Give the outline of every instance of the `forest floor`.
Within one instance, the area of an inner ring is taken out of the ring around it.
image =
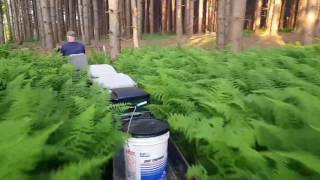
[[[202,48],[212,50],[216,48],[215,44],[216,38],[214,33],[201,34],[197,34],[190,37],[186,36],[179,40],[178,40],[174,34],[155,33],[155,34],[145,34],[140,42],[142,48],[143,47],[155,46],[164,47],[172,47],[176,46],[187,47]],[[287,33],[281,33],[277,36],[270,36],[261,34],[257,35],[251,32],[245,32],[242,47],[244,48],[242,49],[258,48],[279,47],[288,44],[294,44],[299,43],[300,38],[298,33],[293,32]],[[92,45],[88,47],[89,51],[94,49],[98,49],[103,50],[103,46],[106,45],[106,52],[109,48],[108,40],[105,41],[99,41],[96,45]],[[18,46],[29,48],[36,49],[41,51],[42,49],[38,42],[27,42]],[[122,49],[127,48],[132,48],[133,44],[132,39],[128,39],[122,38],[121,43]],[[318,37],[316,41],[319,42],[320,38]]]
[[[156,33],[154,34],[148,34],[144,35],[141,41],[141,47],[155,46],[166,47],[176,46],[189,47],[202,48],[206,49],[211,50],[216,48],[215,41],[216,41],[216,37],[214,33],[206,34],[198,34],[191,37],[185,36],[182,39],[178,40],[174,34],[162,34]],[[243,49],[258,48],[279,47],[288,44],[294,44],[299,43],[300,38],[299,34],[294,32],[286,33],[281,33],[277,36],[269,36],[262,34],[256,35],[251,32],[244,32],[243,46],[242,44]],[[122,39],[121,44],[122,48],[133,48],[133,43],[131,39]],[[106,41],[104,42],[100,42],[96,47],[100,48],[104,45],[107,45],[106,48],[109,49],[108,44],[110,44]],[[320,38],[317,38],[316,42],[320,41]]]

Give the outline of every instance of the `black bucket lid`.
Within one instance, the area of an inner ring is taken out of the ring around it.
[[[129,133],[134,137],[141,138],[154,137],[162,135],[168,132],[169,131],[169,127],[167,122],[165,122],[155,119],[152,118],[148,119],[133,119],[130,126]],[[124,124],[124,129],[122,129],[126,132],[128,128],[129,122],[129,121]]]
[[[113,101],[119,101],[128,100],[139,97],[144,97],[149,98],[149,94],[147,93],[143,90],[136,87],[130,87],[128,88],[117,88],[112,90],[112,92],[111,97]]]

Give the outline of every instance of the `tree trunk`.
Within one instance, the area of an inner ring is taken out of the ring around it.
[[[318,17],[316,21],[315,29],[314,30],[315,36],[319,37],[320,35],[320,3],[319,1],[318,9],[318,13],[317,17]]]
[[[131,9],[130,4],[130,0],[125,0],[126,5],[125,3],[126,9],[125,8],[126,23],[126,37],[129,38],[131,34],[131,13],[130,15]]]
[[[206,9],[205,24],[205,32],[209,32],[209,13],[211,5],[211,0],[207,0],[206,3],[206,7],[205,5]]]
[[[261,12],[263,1],[264,0],[256,0],[256,7],[255,11],[254,26],[254,31],[257,32],[259,31],[261,23]]]
[[[246,7],[246,0],[232,0],[231,22],[230,25],[230,38],[229,36],[231,46],[231,50],[236,51],[240,51],[242,47],[243,28],[244,24],[245,15]]]
[[[77,32],[76,25],[75,20],[76,22],[75,13],[75,7],[74,9],[75,0],[68,0],[69,4],[68,7],[69,5],[69,24],[70,22],[69,26],[69,30],[71,30]]]
[[[279,25],[279,29],[283,29],[285,28],[286,20],[287,22],[285,11],[286,13],[286,6],[287,0],[282,0],[282,3],[280,13]]]
[[[120,36],[123,36],[121,37],[125,36],[126,32],[126,24],[125,20],[126,22],[125,15],[125,1],[123,0],[119,0],[118,3],[118,7],[120,22],[119,20],[120,26]]]
[[[89,18],[90,8],[90,0],[83,0],[83,14],[84,18],[83,16],[84,34],[85,36],[84,37],[85,43],[89,45],[90,43],[90,22]]]
[[[31,24],[30,12],[31,12],[29,4],[29,1],[20,1],[21,5],[21,11],[23,15],[22,18],[24,24],[25,34],[25,38],[30,40],[32,37],[33,39]]]
[[[137,15],[138,23],[138,29],[137,27],[138,31],[138,35],[139,39],[142,39],[143,21],[142,16],[143,12],[141,11],[143,11],[142,4],[142,0],[137,0],[137,13],[138,11]]]
[[[105,0],[106,4],[106,18],[107,16],[106,20],[107,24],[106,22],[106,30],[108,34],[110,29],[109,24],[109,20],[110,22],[109,17],[109,12],[108,14],[109,8],[109,4],[108,0]]]
[[[39,23],[37,25],[39,29],[39,37],[41,42],[41,46],[44,47],[46,46],[45,36],[43,17],[42,12],[41,3],[40,1],[42,0],[36,0],[37,6],[38,18],[37,22]]]
[[[176,10],[177,14],[176,19],[176,33],[178,38],[181,39],[181,38],[183,34],[182,23],[183,25],[182,20],[182,0],[176,0],[177,5]]]
[[[290,15],[288,25],[289,28],[294,28],[295,26],[297,11],[297,9],[299,1],[297,0],[292,0],[290,11]]]
[[[184,16],[184,24],[183,22],[184,28],[184,32],[189,35],[189,31],[188,30],[189,26],[190,14],[190,0],[185,0]]]
[[[214,0],[214,3],[212,5],[213,12],[212,16],[213,14],[212,21],[212,30],[213,32],[217,32],[217,28],[218,24],[217,26],[218,22],[217,23],[218,19],[217,16],[218,12],[217,13],[218,9],[218,3],[217,1],[219,0]]]
[[[58,41],[56,42],[60,43],[61,42],[63,38],[62,27],[61,22],[63,21],[62,17],[63,18],[61,14],[61,5],[60,0],[56,0],[55,3],[56,10],[55,12],[57,29],[57,39]]]
[[[148,29],[148,19],[149,21],[148,14],[148,0],[145,0],[144,5],[144,27],[143,25],[144,29],[143,32],[146,33],[147,33]]]
[[[90,44],[92,43],[92,40],[94,40],[94,30],[93,26],[94,28],[94,24],[93,9],[92,0],[89,0],[89,28],[90,26],[89,30],[89,34]],[[119,12],[119,9],[118,10]]]
[[[59,41],[58,38],[58,33],[57,35],[58,31],[56,21],[56,13],[55,0],[49,0],[50,8],[50,18],[52,26],[52,30],[53,44],[54,44]]]
[[[268,9],[267,14],[266,27],[266,31],[269,35],[272,23],[273,16],[274,10],[274,5],[275,1],[274,3],[275,0],[268,0]]]
[[[166,32],[167,28],[167,10],[166,12],[167,6],[167,0],[162,0],[162,14],[161,19],[162,17],[161,22],[162,20],[162,27],[161,25],[162,32]]]
[[[199,0],[198,19],[198,33],[203,33],[203,14],[204,4],[204,0]]]
[[[225,0],[218,0],[218,13],[217,30],[216,37],[217,47],[220,49],[224,49],[226,45],[225,36],[225,19],[226,21],[225,12],[226,14],[225,10],[226,2]]]
[[[297,26],[297,30],[300,34],[301,32],[302,34],[304,22],[306,18],[306,12],[308,0],[299,0],[298,11]]]
[[[137,5],[135,0],[131,0],[131,4],[132,16],[132,20],[133,36],[133,43],[135,48],[138,48],[139,46],[138,28],[138,20],[137,9]]]
[[[13,16],[13,24],[14,34],[15,34],[14,38],[17,44],[18,42],[18,44],[22,43],[22,37],[20,35],[20,28],[19,21],[20,23],[19,16],[19,12],[18,8],[19,9],[17,5],[17,1],[16,0],[12,0],[10,4]]]
[[[176,13],[177,9],[176,4],[176,0],[171,0],[171,32],[176,32],[177,34],[176,30],[177,26],[176,28],[177,23],[176,21],[177,15],[177,11]],[[182,17],[182,11],[181,13],[181,19]],[[182,7],[182,3],[181,1],[181,5]]]
[[[115,60],[118,56],[120,52],[121,48],[120,41],[120,27],[119,20],[118,5],[118,1],[116,0],[109,0],[109,15],[110,21],[109,19],[110,25],[110,47],[110,54],[112,59]]]
[[[85,35],[84,24],[83,9],[83,2],[82,0],[78,0],[78,7],[79,17],[81,32],[81,37],[82,41],[86,42],[85,41]]]
[[[95,44],[97,44],[100,38],[99,29],[99,19],[98,8],[98,4],[97,0],[93,0],[92,3],[93,1],[93,7],[94,23],[93,21],[94,25],[94,38]]]
[[[150,0],[149,9],[149,27],[150,33],[154,33],[154,0]]]
[[[8,35],[8,39],[6,40],[11,41],[12,41],[13,35],[13,31],[12,27],[13,29],[12,17],[12,13],[10,9],[9,2],[9,0],[5,1],[5,11],[8,23],[8,30],[9,34]]]
[[[194,31],[194,0],[190,0],[189,3],[190,1],[190,7],[189,18],[189,22],[188,33],[189,31],[188,35],[193,35]]]
[[[3,4],[1,0],[0,2],[0,8],[1,6],[0,11],[0,44],[6,43],[5,42],[5,38],[4,27],[3,18],[4,20],[3,16],[4,18],[3,12],[3,8],[2,10]]]
[[[229,17],[233,14],[231,12],[232,10],[232,6],[233,0],[224,0],[226,1],[224,13],[225,13],[224,16],[224,34],[225,46],[228,45],[230,39],[228,38],[230,38],[229,34],[231,29],[230,27],[231,19],[233,18]]]
[[[167,22],[165,23],[167,23],[166,28],[167,26],[166,32],[170,32],[171,28],[170,24],[171,22],[171,17],[170,19],[171,15],[170,17],[171,11],[171,7],[170,9],[171,5],[171,0],[167,0],[166,4],[167,4],[166,12],[167,16],[166,14],[167,18]]]
[[[281,10],[281,0],[270,0],[269,7],[268,15],[267,32],[269,35],[274,36],[278,34],[279,23]]]
[[[303,22],[302,33],[302,40],[303,44],[312,44],[314,40],[315,33],[314,29],[315,29],[318,13],[318,9],[317,4],[318,6],[318,0],[309,0],[307,1],[306,12],[306,16],[304,17],[308,18]]]
[[[51,25],[50,13],[49,12],[48,1],[46,0],[40,0],[42,13],[43,17],[44,28],[45,36],[45,43],[47,48],[49,49],[53,49],[53,37]]]

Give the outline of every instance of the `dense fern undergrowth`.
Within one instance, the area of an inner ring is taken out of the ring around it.
[[[292,46],[275,49],[258,49],[246,51],[241,53],[221,52],[210,52],[199,49],[163,48],[145,48],[137,50],[130,49],[123,52],[116,64],[118,69],[133,76],[152,96],[152,103],[149,107],[157,116],[168,120],[176,140],[182,148],[188,159],[193,165],[188,172],[189,176],[196,175],[203,179],[320,179],[320,45],[308,46],[310,47]]]
[[[18,49],[11,49],[7,46],[0,46],[0,179],[20,180],[24,179],[55,179],[59,180],[88,179],[100,179],[105,172],[104,167],[122,143],[122,136],[117,119],[117,115],[122,107],[108,104],[109,94],[97,87],[88,85],[87,72],[77,73],[67,61],[58,55],[40,56],[30,50]]]

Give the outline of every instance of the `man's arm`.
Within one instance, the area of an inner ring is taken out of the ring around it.
[[[60,51],[62,55],[63,56],[67,55],[65,53],[65,46],[63,44],[60,50]]]
[[[83,48],[83,52],[85,55],[86,52],[85,45],[82,44]]]

